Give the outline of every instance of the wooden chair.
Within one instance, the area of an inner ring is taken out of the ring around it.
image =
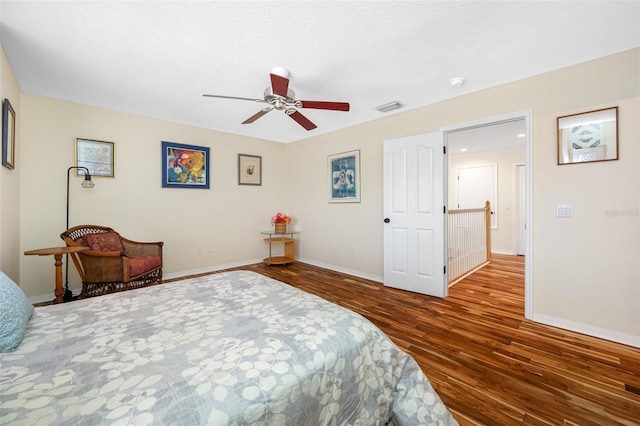
[[[111,228],[94,225],[80,225],[67,230],[60,235],[68,246],[87,246],[91,249],[71,254],[73,261],[82,281],[82,287],[80,298],[95,296],[153,285],[162,282],[162,256],[163,242],[138,242],[123,237]]]

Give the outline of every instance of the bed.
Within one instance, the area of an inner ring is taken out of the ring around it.
[[[346,424],[373,425],[457,425],[416,362],[364,317],[320,298],[252,271],[235,271],[208,275],[69,303],[36,308],[28,322],[21,342],[14,351],[0,354],[0,424],[26,424],[203,425],[323,425]]]

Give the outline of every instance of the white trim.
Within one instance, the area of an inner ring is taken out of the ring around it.
[[[229,263],[225,264],[175,272],[167,274],[163,274],[163,280],[171,280],[188,276],[210,273],[219,271],[263,262],[262,258]],[[303,258],[296,258],[296,261],[320,267],[376,282],[383,283],[383,277],[375,275],[362,273],[362,272],[334,265]],[[30,297],[29,299],[32,304],[52,301],[54,297],[52,294],[46,294]],[[75,295],[80,294],[81,288],[71,289]]]
[[[515,255],[509,250],[491,249],[491,252],[497,254],[506,255],[510,255],[508,256]]]
[[[296,258],[297,261],[308,264],[339,272],[361,278],[381,283],[385,282],[384,281],[383,277],[371,274],[366,274],[359,271],[354,270],[322,262],[315,261],[310,259],[302,258]]]
[[[512,209],[512,255],[518,255],[518,237],[519,233],[520,225],[516,219],[520,219],[519,208],[517,213],[514,213],[515,210],[513,208],[514,204],[519,200],[519,194],[520,192],[518,184],[519,183],[518,176],[518,167],[525,167],[525,178],[526,174],[527,167],[526,163],[522,162],[517,162],[512,164]]]
[[[53,292],[53,290],[51,293],[38,295],[34,296],[28,297],[29,301],[33,304],[35,304],[47,302],[51,302],[55,300],[55,296]],[[81,288],[77,288],[78,289],[69,289],[76,294],[80,293]]]
[[[211,266],[200,268],[176,272],[168,274],[163,274],[163,280],[175,279],[193,275],[205,274],[207,273],[216,272],[221,270],[239,267],[263,262],[263,257],[258,259],[254,259],[242,261],[235,262],[219,265]]]
[[[534,314],[533,321],[543,324],[575,332],[589,336],[603,339],[627,345],[638,348],[640,348],[640,336],[617,332],[607,329],[596,327],[559,318],[538,314]]]
[[[517,120],[524,119],[526,136],[525,171],[526,186],[525,191],[526,215],[527,230],[526,235],[525,271],[525,295],[524,306],[525,318],[532,319],[534,310],[533,289],[533,274],[532,261],[533,263],[532,236],[533,227],[532,214],[532,172],[533,168],[532,125],[533,110],[532,109],[491,117],[464,123],[460,123],[443,127],[439,129],[443,134],[444,143],[447,147],[447,136],[449,132],[460,131],[495,124]],[[445,195],[448,185],[448,178],[445,174]]]
[[[260,258],[258,259],[254,259],[219,265],[205,267],[201,268],[170,273],[171,274],[163,274],[163,280],[171,280],[188,276],[208,273],[253,264],[260,263],[264,260]],[[40,295],[29,297],[30,302],[33,304],[47,302],[54,300],[53,294],[43,294],[45,295]],[[81,288],[75,288],[70,290],[72,290],[73,294],[77,295],[81,292]]]

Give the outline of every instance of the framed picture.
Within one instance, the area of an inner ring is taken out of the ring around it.
[[[558,165],[601,161],[618,160],[618,107],[614,107],[559,117],[557,119],[558,143]]]
[[[328,156],[328,165],[329,203],[339,203],[360,202],[360,150],[356,150]]]
[[[86,167],[89,171],[92,177],[115,177],[115,143],[112,142],[80,138],[76,138],[75,153],[76,167]],[[76,168],[76,176],[79,174]]]
[[[262,182],[261,156],[250,155],[246,154],[238,154],[238,185],[255,185],[260,186]]]
[[[2,125],[2,165],[10,169],[15,169],[15,112],[8,99],[4,98],[3,102]]]
[[[192,188],[205,189],[209,189],[210,185],[209,148],[163,141],[162,144],[162,187]]]

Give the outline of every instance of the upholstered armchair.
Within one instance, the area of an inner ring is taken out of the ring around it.
[[[73,261],[82,281],[81,298],[95,296],[153,285],[162,282],[162,256],[163,242],[138,242],[123,237],[111,228],[94,225],[80,225],[67,230],[60,235],[68,246],[86,246],[90,249],[71,254]]]

